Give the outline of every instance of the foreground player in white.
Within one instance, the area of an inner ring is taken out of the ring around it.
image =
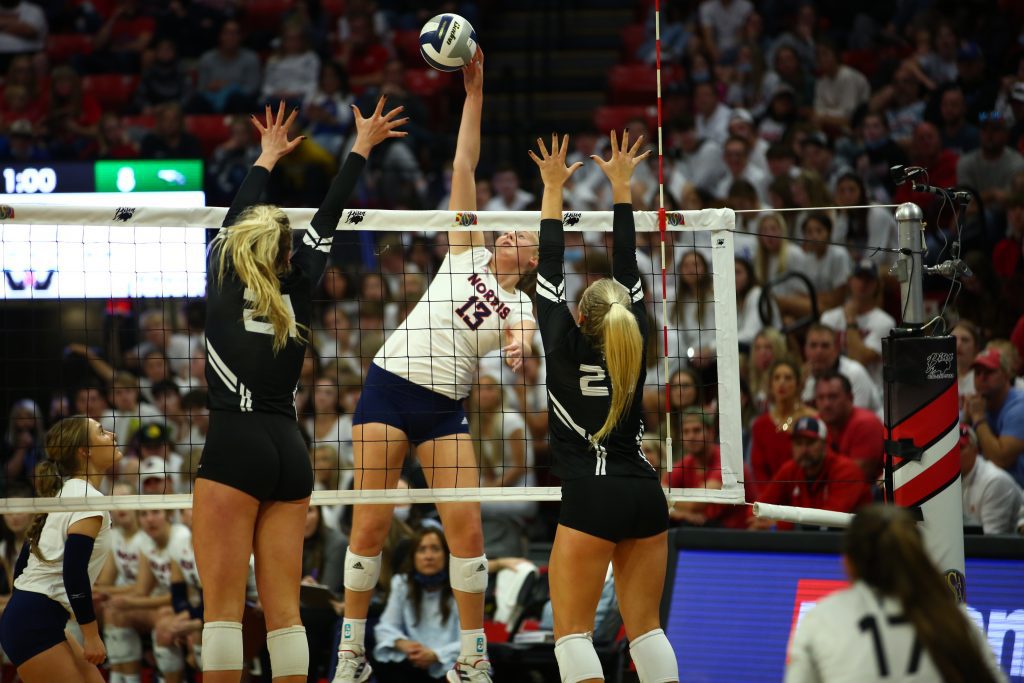
[[[109,512],[67,512],[36,515],[15,569],[14,591],[0,621],[0,644],[24,683],[78,682],[102,683],[103,679],[96,667],[107,658],[94,612],[92,586],[104,566],[112,545]],[[104,429],[97,421],[83,416],[62,419],[48,431],[46,439],[47,458],[36,467],[36,488],[40,497],[103,497],[98,487],[104,473],[122,457],[113,433]],[[64,632],[70,615],[74,616],[84,635],[84,648]]]
[[[250,554],[255,554],[256,581],[267,629],[267,646],[275,682],[304,683],[308,670],[308,645],[299,614],[299,591],[304,523],[314,479],[309,453],[297,425],[294,399],[312,318],[312,295],[326,268],[335,229],[372,148],[383,140],[406,135],[394,129],[407,121],[396,117],[400,107],[383,114],[384,97],[367,119],[353,106],[357,139],[301,241],[293,250],[291,225],[286,214],[277,207],[257,204],[275,163],[299,145],[302,138],[287,139],[296,111],[286,118],[282,102],[275,118],[268,107],[264,126],[252,118],[261,135],[262,152],[242,184],[209,251],[206,339],[210,413],[209,428],[195,485],[193,526],[195,558],[204,589],[202,656],[205,683],[238,683],[244,666],[242,621]]]
[[[450,231],[448,255],[425,294],[401,326],[392,333],[370,367],[352,422],[356,489],[395,489],[410,442],[432,488],[478,487],[479,471],[469,436],[469,426],[461,402],[468,394],[480,357],[499,348],[504,336],[506,361],[515,371],[521,367],[536,328],[529,298],[516,288],[523,274],[535,268],[537,261],[536,233],[510,232],[496,238],[494,254],[485,248],[482,231]],[[436,504],[450,545],[450,581],[458,607],[461,629],[461,654],[446,679],[452,683],[491,681],[483,628],[484,593],[488,579],[479,503],[450,502]],[[392,505],[356,505],[345,565],[345,613],[335,683],[363,683],[372,673],[365,656],[364,633],[369,604],[380,573],[382,548],[392,520]],[[479,49],[473,62],[463,69],[466,95],[455,156],[449,209],[470,212],[476,209],[475,169],[480,154],[480,128],[483,94],[483,55]],[[467,225],[472,225],[476,215],[469,214]]]
[[[538,321],[547,357],[551,448],[554,472],[562,479],[562,506],[549,566],[550,586],[556,643],[555,653],[563,683],[604,681],[602,669],[590,637],[609,562],[614,566],[615,586],[631,652],[641,683],[665,683],[679,681],[676,657],[660,625],[659,609],[667,562],[668,507],[655,469],[642,455],[642,393],[645,381],[647,320],[638,265],[631,198],[631,179],[635,168],[650,152],[636,155],[643,138],[630,145],[627,131],[620,144],[611,132],[611,160],[592,157],[610,181],[614,203],[612,279],[602,279],[589,286],[580,297],[578,320],[574,320],[564,297],[562,199],[565,182],[582,163],[565,166],[568,138],[552,137],[550,154],[542,140],[538,140],[540,157],[530,151],[544,181],[537,294]]]
[[[844,544],[844,563],[852,585],[821,600],[800,622],[791,645],[785,681],[789,683],[924,683],[994,683],[1005,679],[980,631],[956,602],[954,595],[928,556],[915,521],[905,509],[890,505],[872,505],[860,509],[847,532]]]

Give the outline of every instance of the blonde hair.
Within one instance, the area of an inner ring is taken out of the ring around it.
[[[608,414],[603,425],[593,437],[594,442],[602,441],[618,423],[632,402],[643,361],[644,342],[637,323],[631,310],[629,293],[623,285],[612,279],[604,278],[594,283],[585,290],[580,300],[579,309],[582,316],[581,329],[604,354],[611,383],[611,403]]]
[[[287,308],[280,290],[278,276],[288,271],[287,258],[290,252],[292,231],[288,217],[280,208],[269,205],[256,205],[245,210],[234,224],[218,235],[214,243],[220,250],[218,262],[218,279],[223,282],[229,262],[242,282],[252,295],[252,316],[267,319],[273,328],[273,349],[276,354],[285,347],[290,336],[302,342],[306,341],[299,328],[308,329],[303,325],[299,325]]]
[[[787,252],[789,243],[787,239],[790,235],[789,226],[783,214],[779,212],[768,212],[763,214],[758,222],[756,233],[759,237],[762,233],[761,227],[766,220],[775,220],[780,229],[779,238],[781,242],[778,254],[777,268],[779,273],[785,272],[787,268]],[[755,249],[754,274],[758,281],[766,284],[772,279],[773,274],[770,270],[770,256],[759,240]]]
[[[38,497],[55,497],[62,488],[64,480],[77,474],[82,466],[78,451],[89,448],[89,431],[92,421],[84,415],[77,415],[60,420],[50,428],[46,435],[45,446],[47,458],[39,463],[35,469],[35,486]],[[46,512],[35,516],[27,532],[27,538],[31,552],[40,560],[48,563],[52,561],[44,557],[38,545],[45,522],[48,516]]]

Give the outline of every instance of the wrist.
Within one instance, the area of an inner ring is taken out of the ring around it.
[[[372,148],[370,144],[363,141],[357,138],[356,142],[354,143],[350,153],[358,154],[365,159],[367,159]]]

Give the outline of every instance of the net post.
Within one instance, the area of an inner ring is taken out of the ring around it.
[[[959,601],[964,603],[966,586],[962,496],[959,450],[959,409],[955,338],[924,336],[923,277],[923,213],[917,205],[905,202],[896,211],[900,253],[894,269],[901,286],[902,323],[883,340],[885,452],[884,471],[887,500],[908,508],[918,517],[926,548]]]

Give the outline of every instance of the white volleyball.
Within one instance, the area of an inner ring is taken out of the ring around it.
[[[440,14],[427,21],[420,32],[420,51],[426,62],[432,67],[440,71],[453,72],[470,63],[477,51],[477,36],[471,24],[464,18],[455,14]]]

